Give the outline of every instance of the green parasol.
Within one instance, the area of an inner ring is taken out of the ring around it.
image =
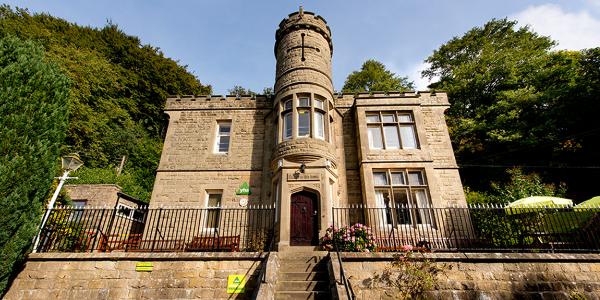
[[[573,201],[569,199],[547,196],[530,196],[532,197],[523,198],[515,201],[508,204],[505,208],[508,214],[514,214],[525,213],[534,211],[538,208],[558,208],[573,207]]]

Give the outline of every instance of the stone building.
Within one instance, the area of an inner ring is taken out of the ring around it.
[[[291,14],[278,25],[274,49],[276,60],[274,95],[174,96],[167,99],[165,111],[170,118],[150,206],[223,207],[254,205],[276,205],[276,240],[279,251],[290,247],[315,245],[332,221],[332,207],[362,204],[372,208],[400,205],[423,208],[466,204],[444,116],[449,104],[446,93],[423,92],[342,94],[334,92],[331,71],[333,48],[331,30],[321,16],[301,10]],[[403,216],[406,225],[427,225],[429,216],[419,213]]]

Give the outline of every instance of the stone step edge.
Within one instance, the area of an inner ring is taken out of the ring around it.
[[[275,291],[275,295],[285,295],[289,294],[296,295],[315,294],[324,295],[328,295],[332,293],[329,291],[284,291],[286,292]]]

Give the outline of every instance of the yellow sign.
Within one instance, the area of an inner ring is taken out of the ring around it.
[[[136,264],[136,271],[139,272],[149,272],[153,271],[153,262],[139,262],[137,263]]]
[[[246,279],[245,280],[245,275],[229,275],[228,277],[227,292],[229,294],[233,294],[244,293],[245,289]]]

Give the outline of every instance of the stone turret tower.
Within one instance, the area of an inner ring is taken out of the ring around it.
[[[299,11],[291,14],[279,24],[279,28],[276,32],[275,52],[276,60],[276,77],[274,89],[275,95],[274,103],[276,142],[272,159],[274,193],[279,213],[279,249],[284,249],[290,246],[307,246],[316,245],[319,237],[331,222],[331,207],[338,190],[338,167],[339,153],[336,152],[334,128],[335,123],[333,87],[331,73],[331,61],[333,48],[330,29],[323,18],[310,12],[304,12],[301,7]]]

